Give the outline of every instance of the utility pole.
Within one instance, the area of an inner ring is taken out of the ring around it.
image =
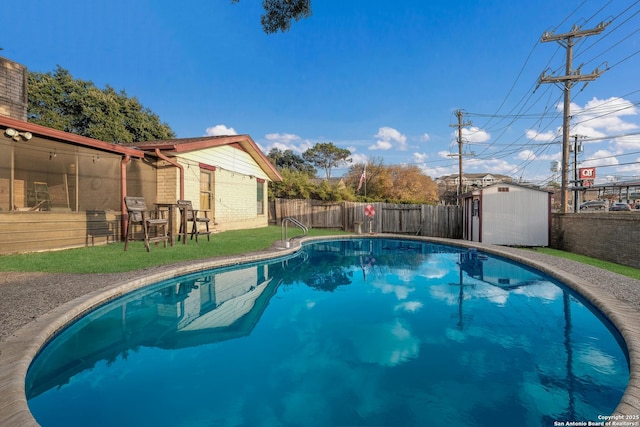
[[[556,35],[546,31],[541,38],[541,42],[557,41],[562,46],[566,49],[566,66],[565,75],[556,77],[548,76],[543,72],[539,79],[539,83],[563,83],[564,87],[564,99],[562,157],[561,168],[562,168],[561,189],[561,213],[568,213],[568,191],[569,157],[570,145],[569,141],[570,123],[570,96],[571,88],[575,82],[582,81],[591,81],[600,76],[601,72],[597,69],[590,74],[582,75],[580,66],[575,72],[572,68],[573,54],[573,48],[576,39],[601,33],[609,23],[601,23],[595,28],[587,30],[582,30],[576,24],[570,32]]]
[[[458,128],[458,145],[459,151],[457,155],[459,162],[459,170],[457,196],[457,205],[460,205],[460,198],[462,194],[463,184],[463,149],[462,128],[465,126],[470,126],[472,122],[466,123],[462,123],[463,111],[461,110],[457,110],[453,113],[455,113],[458,119],[458,124],[449,126]]]

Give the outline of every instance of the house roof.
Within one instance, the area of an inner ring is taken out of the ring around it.
[[[148,141],[131,143],[127,144],[145,151],[154,151],[157,149],[175,154],[195,151],[227,145],[235,147],[248,153],[265,172],[272,181],[282,181],[282,177],[274,165],[270,162],[250,136],[246,135],[210,136],[164,140]]]
[[[0,126],[7,128],[13,128],[20,132],[29,132],[40,137],[57,140],[61,142],[82,146],[104,151],[141,158],[144,157],[144,152],[140,150],[130,147],[126,147],[122,145],[110,143],[94,139],[32,123],[26,122],[9,117],[0,115]]]
[[[508,176],[500,174],[486,173],[463,173],[463,178],[469,179],[473,179],[484,178],[490,176],[495,178],[512,179]],[[451,174],[449,175],[442,176],[437,179],[443,180],[450,179],[457,179],[458,174]]]

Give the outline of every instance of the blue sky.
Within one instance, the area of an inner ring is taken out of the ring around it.
[[[582,75],[610,68],[587,86],[577,82],[572,89],[572,135],[585,136],[579,166],[596,166],[598,181],[640,179],[640,119],[637,105],[640,97],[640,2],[628,0],[451,1],[447,0],[312,0],[313,16],[293,24],[290,32],[266,35],[260,25],[261,1],[193,0],[182,2],[159,0],[20,0],[3,6],[5,29],[1,55],[22,64],[32,71],[50,72],[60,65],[77,78],[93,81],[98,87],[109,85],[128,94],[159,115],[181,137],[237,133],[250,135],[266,153],[272,148],[292,149],[299,154],[320,141],[351,149],[354,163],[379,158],[387,165],[416,164],[432,178],[457,172],[456,110],[464,111],[464,164],[464,173],[496,173],[539,184],[552,180],[551,162],[561,158],[562,88],[554,84],[536,85],[541,74],[564,76],[566,50],[557,42],[540,43],[543,32],[566,33],[576,24],[586,30],[611,21],[601,34],[575,40],[573,70],[582,65]],[[346,172],[345,168],[333,171],[333,177]]]

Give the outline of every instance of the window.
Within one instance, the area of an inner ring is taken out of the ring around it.
[[[257,200],[256,198],[257,204],[257,214],[259,215],[263,215],[264,213],[264,186],[265,180],[258,178],[257,179]]]
[[[509,192],[509,187],[498,187],[498,192]]]

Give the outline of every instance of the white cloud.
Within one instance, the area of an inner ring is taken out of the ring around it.
[[[393,148],[397,148],[398,150],[402,151],[407,149],[407,140],[406,136],[402,134],[397,130],[393,128],[389,127],[380,127],[378,132],[375,136],[378,140],[375,144],[368,147],[371,150],[389,150]]]
[[[352,154],[350,157],[352,160],[352,164],[364,164],[368,163],[369,159],[367,155],[361,154]],[[353,150],[349,150],[353,153]]]
[[[516,169],[515,165],[502,159],[479,159],[471,158],[466,161],[464,171],[472,173],[483,173],[488,171],[492,173],[507,174],[507,175],[511,173]]]
[[[421,142],[426,142],[430,140],[430,135],[428,133],[424,133],[421,137]]]
[[[599,150],[594,153],[586,159],[579,165],[582,167],[603,166],[607,165],[608,166],[618,165],[619,163],[618,159],[615,157],[615,153],[602,149],[604,150]]]
[[[424,153],[417,153],[417,152],[413,154],[413,159],[414,163],[424,163],[429,158],[428,154]]]
[[[266,142],[266,146],[263,144],[259,144],[261,149],[267,154],[271,149],[275,148],[282,151],[290,150],[299,154],[312,147],[313,144],[308,140],[304,140],[299,136],[295,134],[285,133],[271,133],[265,135]]]
[[[206,136],[219,136],[232,135],[236,135],[238,134],[235,130],[234,128],[228,127],[222,124],[219,124],[212,127],[207,128],[205,132]]]
[[[424,166],[420,168],[422,173],[430,177],[435,180],[440,177],[453,174],[457,174],[457,167],[428,167]]]
[[[577,105],[572,104],[572,115],[575,123],[592,129],[603,129],[608,133],[615,133],[624,132],[638,128],[638,126],[632,123],[623,121],[620,117],[627,116],[636,116],[638,111],[635,105],[629,101],[616,97],[612,97],[604,100],[594,98],[585,104],[584,108]],[[585,132],[585,135],[592,137],[597,136]]]
[[[530,140],[535,141],[547,142],[551,142],[557,139],[561,139],[562,135],[562,131],[548,131],[544,133],[540,133],[537,131],[531,129],[527,129],[525,133],[526,137]]]
[[[487,132],[477,127],[470,127],[468,128],[462,128],[462,134],[463,140],[470,143],[482,143],[488,141],[490,138],[490,134]],[[458,140],[457,139],[457,131],[454,132],[454,139]]]
[[[517,154],[517,158],[524,161],[537,160],[561,160],[561,151],[554,154],[547,154],[537,155],[534,151],[530,150],[522,150]]]
[[[302,139],[300,136],[294,134],[282,133],[271,133],[266,135],[265,134],[265,139],[272,142],[276,142],[286,144],[291,144]]]
[[[629,136],[624,136],[618,137],[614,139],[614,145],[617,151],[621,152],[629,150],[634,151],[640,150],[640,135],[631,135]]]
[[[371,150],[381,150],[386,151],[384,150],[389,150],[393,147],[391,143],[392,142],[387,141],[379,140],[375,144],[368,147]]]

